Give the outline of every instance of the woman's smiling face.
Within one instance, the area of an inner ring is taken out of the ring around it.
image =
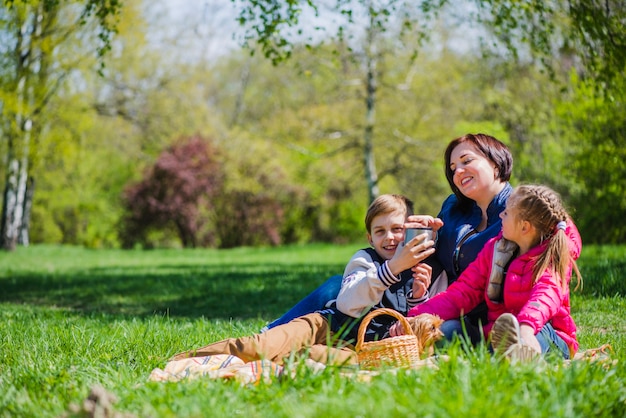
[[[468,142],[463,142],[453,149],[450,156],[450,169],[454,172],[453,179],[454,184],[463,195],[477,202],[489,198],[494,194],[491,192],[493,185],[502,183],[497,177],[496,164],[480,153],[472,143]]]

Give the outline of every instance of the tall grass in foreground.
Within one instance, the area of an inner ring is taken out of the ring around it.
[[[626,271],[626,247],[586,247],[579,264],[586,282],[583,291],[572,296],[573,313],[579,327],[579,339],[584,349],[610,343],[619,362],[609,369],[597,364],[577,363],[566,367],[553,360],[545,370],[496,362],[483,348],[467,353],[456,346],[449,349],[450,361],[441,363],[439,370],[424,369],[410,372],[384,373],[365,382],[330,368],[316,376],[302,367],[294,378],[253,386],[242,386],[235,382],[204,379],[175,383],[146,382],[151,369],[163,366],[171,354],[230,336],[250,334],[281,313],[331,275],[341,273],[345,262],[358,246],[315,246],[270,249],[122,251],[97,251],[68,247],[36,246],[0,256],[0,417],[57,417],[67,413],[70,404],[81,404],[94,384],[99,384],[118,397],[115,410],[139,417],[187,417],[226,416],[267,417],[393,417],[428,416],[553,417],[624,416],[626,401],[625,363],[626,357],[626,287],[621,279]]]

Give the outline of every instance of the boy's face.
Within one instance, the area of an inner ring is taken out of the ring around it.
[[[391,212],[393,213],[384,214],[374,217],[371,224],[371,230],[368,234],[368,239],[371,245],[382,258],[387,259],[391,259],[395,253],[398,245],[404,240],[404,230],[405,214],[401,212]]]

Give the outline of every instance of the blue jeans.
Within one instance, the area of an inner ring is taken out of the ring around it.
[[[541,348],[542,354],[550,353],[552,349],[557,349],[566,361],[570,358],[570,353],[569,348],[563,339],[556,333],[550,322],[544,326],[536,336]]]
[[[462,320],[447,320],[442,324],[441,329],[444,335],[443,343],[451,341],[455,338],[462,338],[470,342],[473,347],[484,341],[482,327],[473,325],[465,316]],[[566,360],[570,358],[569,348],[565,342],[555,331],[551,324],[547,323],[536,336],[541,348],[542,355],[552,352],[553,349],[557,349],[562,356]]]
[[[440,329],[444,335],[444,338],[440,341],[440,345],[445,345],[446,342],[450,342],[456,338],[460,338],[468,342],[474,347],[484,340],[481,326],[477,326],[471,323],[467,316],[463,316],[462,320],[456,319],[444,321]]]
[[[310,293],[301,300],[288,311],[280,317],[267,325],[266,328],[269,329],[286,323],[298,317],[315,312],[316,311],[325,308],[327,303],[332,300],[336,299],[341,288],[342,279],[342,275],[336,275],[331,277]]]

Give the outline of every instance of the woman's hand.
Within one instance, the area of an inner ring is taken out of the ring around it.
[[[410,228],[429,227],[433,228],[433,231],[436,231],[442,227],[444,223],[440,218],[435,218],[429,215],[412,215],[407,217],[405,224],[405,228]]]
[[[431,283],[432,275],[432,267],[429,265],[424,263],[420,263],[412,268],[414,281],[412,287],[413,298],[420,298],[424,296],[429,287]]]

